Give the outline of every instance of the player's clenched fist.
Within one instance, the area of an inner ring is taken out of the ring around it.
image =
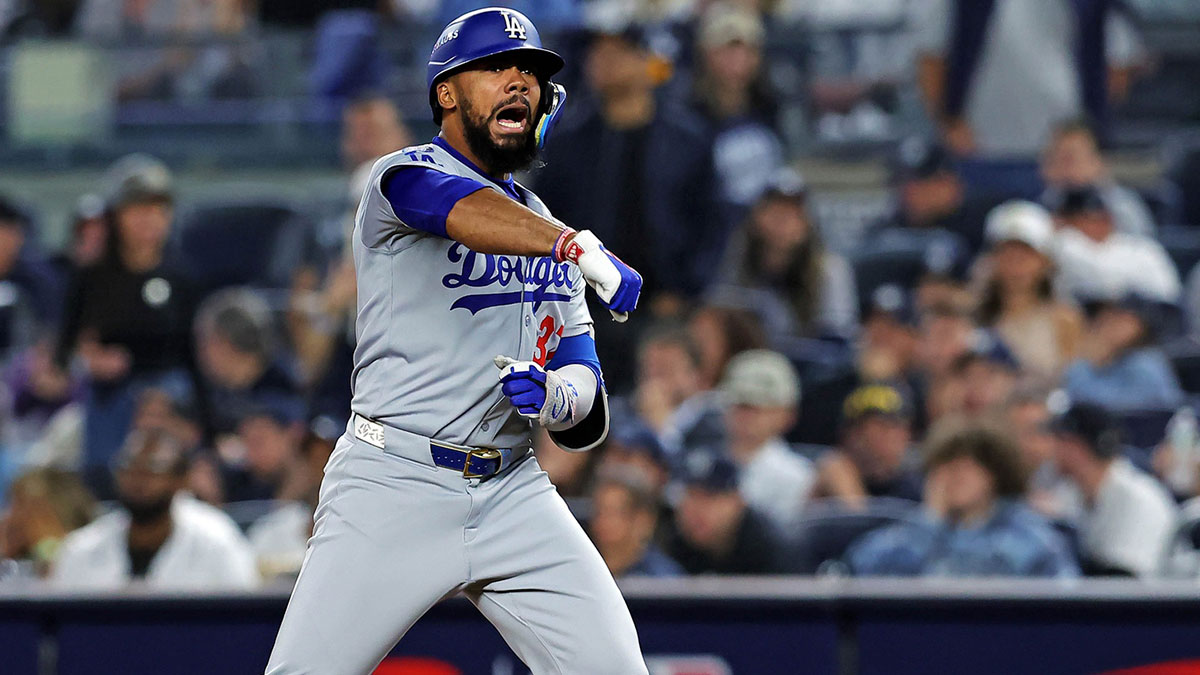
[[[500,376],[503,392],[522,416],[537,420],[549,430],[556,431],[568,428],[575,423],[575,416],[579,394],[574,385],[564,379],[553,370],[546,370],[532,361],[518,361],[506,356],[496,356],[493,363],[501,369]]]
[[[595,235],[587,230],[577,231],[567,228],[559,236],[555,244],[553,257],[557,261],[570,261],[578,265],[586,282],[595,290],[603,305],[610,310],[614,319],[621,323],[628,318],[628,313],[636,308],[643,281],[641,275],[606,249]]]

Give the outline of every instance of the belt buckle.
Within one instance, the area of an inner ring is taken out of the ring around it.
[[[472,448],[464,451],[466,454],[462,473],[464,478],[483,478],[492,474],[476,474],[471,472],[470,467],[471,458],[477,458],[485,460],[500,459],[502,455],[499,450],[483,448]]]

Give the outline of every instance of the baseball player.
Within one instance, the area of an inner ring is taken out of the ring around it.
[[[530,19],[512,9],[490,8],[469,13],[448,24],[432,49],[427,76],[431,109],[442,131],[432,142],[400,150],[377,161],[358,208],[353,235],[358,294],[352,418],[326,466],[312,536],[268,665],[268,675],[369,673],[421,615],[442,598],[465,593],[534,673],[647,673],[629,612],[605,565],[531,454],[531,425],[542,424],[561,447],[574,451],[591,450],[608,435],[608,406],[583,292],[589,285],[617,320],[636,307],[642,278],[603,247],[593,234],[564,227],[531,192],[512,180],[511,173],[529,165],[561,112],[565,91],[549,79],[564,65],[561,57],[543,47]]]

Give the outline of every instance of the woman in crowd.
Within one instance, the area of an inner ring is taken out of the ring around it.
[[[1056,299],[1053,288],[1053,265],[1054,228],[1050,215],[1041,207],[1030,202],[1012,201],[995,208],[987,217],[986,236],[990,248],[987,254],[979,312],[981,325],[994,329],[1016,357],[1023,370],[1046,382],[1054,382],[1077,352],[1082,332],[1083,320],[1077,309]]]
[[[807,193],[802,179],[795,172],[785,171],[780,173],[755,204],[745,225],[731,238],[719,277],[718,293],[740,298],[759,309],[769,338],[785,335],[824,336],[828,335],[847,336],[852,334],[858,321],[857,293],[851,268],[843,258],[825,249],[807,207]]]
[[[55,359],[62,368],[76,355],[88,377],[84,446],[84,468],[103,492],[109,464],[129,430],[138,395],[151,387],[163,390],[176,400],[193,399],[198,381],[192,344],[193,293],[181,265],[166,254],[173,209],[170,174],[164,165],[149,158],[134,158],[121,161],[113,170],[114,187],[109,203],[113,224],[104,256],[96,264],[77,270],[70,285]]]

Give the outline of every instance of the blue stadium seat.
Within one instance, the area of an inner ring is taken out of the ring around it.
[[[202,291],[207,292],[235,285],[246,285],[260,288],[279,289],[290,287],[293,273],[310,257],[314,227],[310,220],[290,204],[271,201],[249,201],[238,203],[212,203],[193,206],[181,216],[178,227],[179,246]]]
[[[830,499],[813,502],[806,509],[802,520],[789,536],[788,554],[781,560],[786,572],[796,574],[814,574],[829,567],[828,563],[840,562],[852,544],[863,535],[878,528],[901,522],[911,517],[919,505],[910,501],[891,498],[871,498],[864,509],[851,509],[839,500]]]

